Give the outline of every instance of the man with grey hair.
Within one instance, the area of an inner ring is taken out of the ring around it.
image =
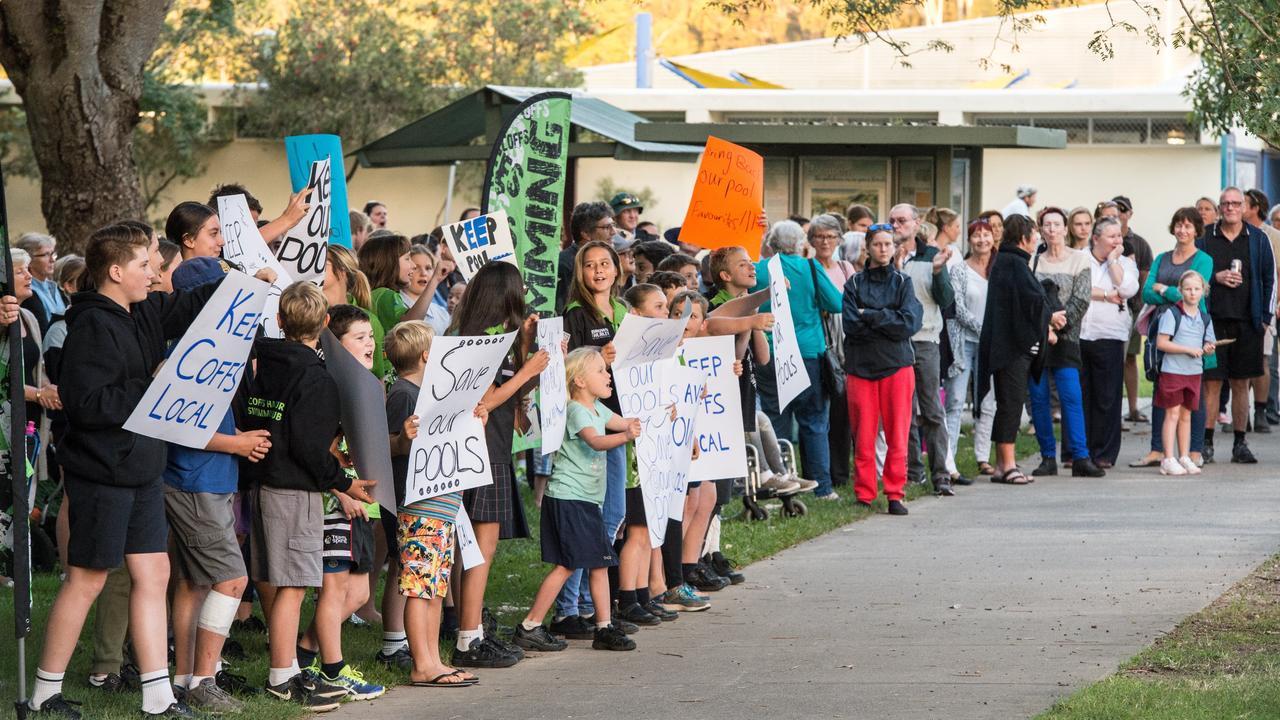
[[[1001,214],[1005,219],[1014,214],[1019,214],[1032,219],[1031,207],[1035,204],[1037,192],[1036,188],[1030,185],[1019,185],[1016,190],[1016,198],[1006,205]]]
[[[47,234],[28,232],[20,236],[16,242],[16,246],[26,251],[30,257],[28,269],[32,276],[32,296],[21,305],[32,312],[36,318],[42,333],[46,332],[54,317],[66,313],[67,299],[53,276],[54,265],[57,259],[55,238]]]
[[[819,499],[840,499],[832,484],[828,438],[830,430],[829,398],[823,387],[821,363],[826,350],[820,312],[841,314],[843,299],[842,294],[824,272],[800,254],[806,240],[805,232],[797,223],[788,220],[777,223],[767,233],[766,243],[778,255],[789,289],[790,313],[803,364],[802,368],[782,368],[778,359],[772,359],[768,366],[761,365],[756,378],[762,407],[780,437],[797,440],[795,425],[799,426],[799,445],[802,465],[807,475],[819,485],[813,490]],[[776,377],[781,372],[806,372],[810,386],[784,407],[780,407]],[[755,292],[769,288],[769,261],[762,259],[757,263]],[[761,307],[761,312],[772,312],[771,305],[767,303]]]
[[[917,208],[909,204],[898,204],[890,210],[889,218],[897,248],[895,263],[912,281],[913,290],[923,309],[922,327],[912,338],[915,359],[913,365],[916,377],[913,425],[908,447],[908,480],[923,484],[925,467],[920,455],[922,441],[927,450],[935,494],[946,496],[954,495],[950,473],[946,466],[949,443],[940,396],[941,357],[940,338],[943,327],[942,311],[953,303],[954,297],[946,264],[951,254],[951,248],[942,249],[919,243],[917,237],[920,222]]]

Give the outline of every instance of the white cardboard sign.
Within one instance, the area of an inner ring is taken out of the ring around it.
[[[268,337],[283,338],[283,333],[278,324],[279,295],[293,282],[289,273],[271,252],[252,217],[244,194],[218,198],[218,212],[224,243],[222,254],[224,259],[241,267],[247,274],[252,275],[266,266],[276,272],[277,278],[269,289],[262,322],[264,332]]]
[[[686,339],[680,350],[687,367],[701,371],[707,378],[707,394],[700,402],[700,412],[695,430],[700,455],[692,464],[690,480],[695,482],[747,476],[744,429],[739,379],[733,372],[735,358],[735,336],[727,335]]]
[[[470,282],[478,270],[491,261],[504,261],[518,266],[507,214],[504,210],[487,214],[444,226],[444,240],[448,242],[458,269],[463,275],[466,281]]]
[[[466,337],[438,336],[433,342],[424,373],[424,381],[415,411],[420,420],[419,433],[411,445],[406,485],[405,504],[451,492],[487,485],[493,482],[484,427],[480,420],[474,416],[474,409],[494,380],[515,338],[513,332],[502,335]]]
[[[123,427],[131,432],[198,449],[205,449],[228,410],[243,373],[266,302],[268,287],[266,283],[233,270],[225,278],[177,344]]]
[[[330,162],[327,157],[312,164],[305,191],[309,193],[307,213],[299,224],[287,231],[276,253],[277,258],[293,280],[323,281],[328,244],[331,233],[331,173]]]
[[[462,564],[464,570],[483,565],[486,561],[475,536],[473,527],[464,506],[460,504],[455,522],[457,544]]]
[[[616,352],[614,367],[623,367],[667,359],[673,357],[686,327],[686,319],[652,319],[629,313],[624,318],[612,342]]]
[[[779,408],[784,409],[800,394],[811,385],[799,348],[781,258],[776,255],[768,261],[771,311],[775,318],[775,324],[772,331],[773,349],[773,363],[776,375]]]
[[[562,317],[539,319],[537,326],[537,344],[539,349],[548,351],[549,357],[548,365],[539,375],[538,419],[542,443],[540,452],[544,455],[554,453],[562,444],[565,435],[568,401],[564,357],[560,340],[564,337]]]

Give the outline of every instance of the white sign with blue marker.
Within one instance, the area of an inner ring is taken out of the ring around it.
[[[504,261],[518,266],[515,255],[514,245],[510,230],[508,217],[506,211],[498,211],[483,215],[448,225],[444,229],[444,239],[449,245],[457,267],[468,283],[482,266],[494,261]]]
[[[230,406],[247,362],[257,329],[261,323],[269,288],[268,284],[233,270],[226,277],[173,350],[123,427],[131,432],[198,449],[204,450]]]
[[[556,452],[562,444],[566,429],[568,399],[565,368],[561,342],[564,337],[562,316],[537,320],[537,345],[540,350],[547,350],[549,357],[548,365],[539,375],[539,400],[538,405],[539,425],[542,437],[541,454],[546,455]]]
[[[733,372],[735,357],[735,339],[732,335],[688,338],[680,348],[687,367],[702,371],[707,379],[707,393],[700,401],[700,415],[695,431],[700,455],[692,464],[690,481],[695,482],[744,477],[748,474],[744,442],[744,430],[739,379]]]
[[[277,276],[268,293],[267,301],[263,311],[264,318],[262,324],[265,334],[270,337],[283,338],[283,333],[278,323],[278,311],[280,294],[293,282],[288,272],[275,257],[266,243],[253,219],[244,194],[218,197],[218,213],[224,241],[223,258],[251,275],[263,268],[268,267],[275,271]]]

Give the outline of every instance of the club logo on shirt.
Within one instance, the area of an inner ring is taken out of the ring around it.
[[[608,340],[611,336],[611,330],[608,328],[594,328],[590,331],[592,340]]]

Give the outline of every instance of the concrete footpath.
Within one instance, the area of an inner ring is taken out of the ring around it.
[[[1116,468],[1104,479],[1045,478],[1025,487],[980,482],[950,498],[928,498],[911,503],[909,517],[878,516],[850,525],[745,569],[747,583],[714,594],[712,610],[638,633],[635,653],[604,653],[579,640],[563,653],[534,654],[511,670],[477,671],[483,683],[468,689],[397,688],[378,701],[347,705],[334,716],[368,718],[735,718],[1011,719],[1031,717],[1074,690],[1102,678],[1181,619],[1206,605],[1280,547],[1276,493],[1280,487],[1280,433],[1249,438],[1261,465],[1213,464],[1197,477],[1164,478],[1154,469]],[[1126,434],[1122,465],[1140,455],[1149,437]]]

